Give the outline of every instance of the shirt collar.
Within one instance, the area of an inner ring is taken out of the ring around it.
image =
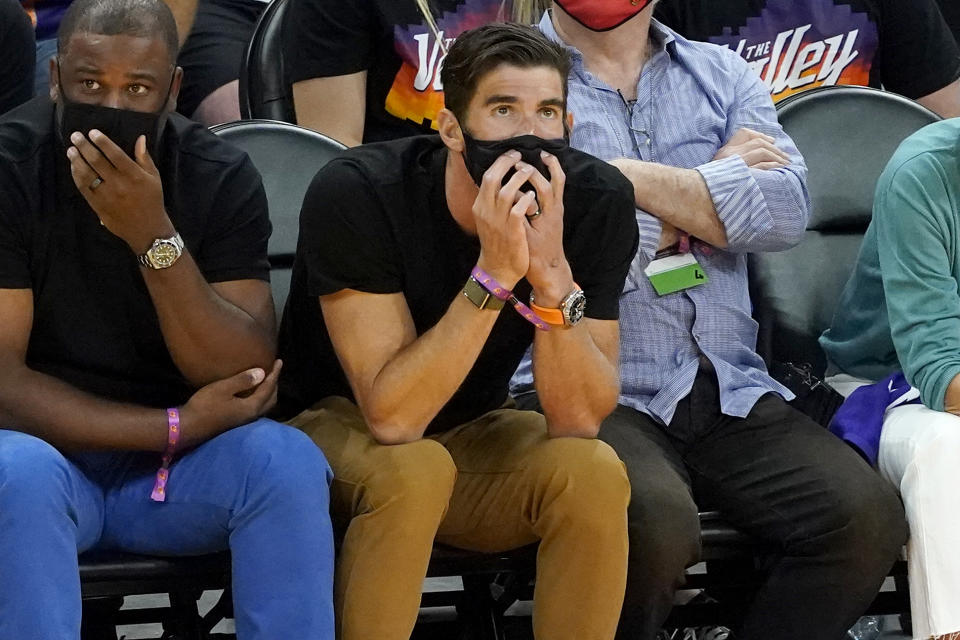
[[[670,29],[655,19],[651,19],[649,35],[653,45],[650,58],[661,51],[671,54],[675,53],[676,34]],[[543,15],[538,26],[539,30],[551,40],[565,47],[571,54],[575,67],[582,66],[583,55],[577,48],[567,43],[558,35],[552,22],[551,11],[547,10]]]

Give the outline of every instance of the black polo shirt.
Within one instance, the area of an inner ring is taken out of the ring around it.
[[[28,367],[58,377],[78,388],[103,397],[149,406],[162,407],[183,403],[193,391],[172,361],[160,330],[158,318],[135,255],[124,242],[104,228],[73,183],[64,149],[54,126],[54,107],[47,98],[36,98],[0,118],[0,289],[33,289],[34,315],[27,356]],[[172,113],[166,126],[157,163],[162,178],[165,206],[174,225],[209,283],[251,278],[269,280],[267,245],[270,229],[266,201],[259,175],[246,155],[184,117]]]
[[[371,293],[403,293],[419,336],[438,322],[461,291],[480,254],[479,239],[466,233],[451,216],[445,198],[445,161],[448,153],[439,136],[419,136],[350,149],[321,169],[308,190],[301,214],[299,243],[292,276],[291,291],[281,328],[280,347],[283,365],[279,413],[288,417],[329,395],[353,397],[324,325],[316,297],[348,288]],[[560,159],[566,175],[564,195],[564,249],[575,279],[587,295],[586,316],[597,319],[618,320],[619,297],[638,242],[632,186],[617,168],[573,148]],[[445,430],[500,407],[507,397],[509,380],[534,337],[535,328],[508,305],[502,311],[478,359],[461,386],[429,426],[427,433]],[[520,300],[527,300],[532,287],[522,279],[513,290]]]

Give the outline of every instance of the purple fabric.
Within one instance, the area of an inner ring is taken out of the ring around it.
[[[873,384],[860,387],[851,394],[837,411],[830,423],[829,430],[856,448],[865,459],[873,465],[877,465],[880,436],[885,413],[890,407],[920,403],[919,392],[907,382],[902,372],[899,371]]]

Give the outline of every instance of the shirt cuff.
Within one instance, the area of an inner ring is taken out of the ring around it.
[[[638,254],[644,256],[648,261],[652,261],[658,249],[662,232],[662,225],[660,220],[654,216],[641,209],[636,209],[636,218],[639,231],[639,239]]]
[[[756,213],[764,211],[764,197],[749,168],[740,156],[735,155],[709,162],[696,168],[705,181],[719,219],[724,224],[729,246],[734,247],[744,238],[758,235],[759,229],[755,228],[757,222]]]

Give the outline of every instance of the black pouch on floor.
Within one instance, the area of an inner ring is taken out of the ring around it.
[[[844,401],[844,397],[826,383],[813,374],[811,365],[805,363],[797,364],[790,362],[773,362],[768,370],[772,377],[792,391],[797,396],[789,404],[806,415],[826,429],[834,414]]]

